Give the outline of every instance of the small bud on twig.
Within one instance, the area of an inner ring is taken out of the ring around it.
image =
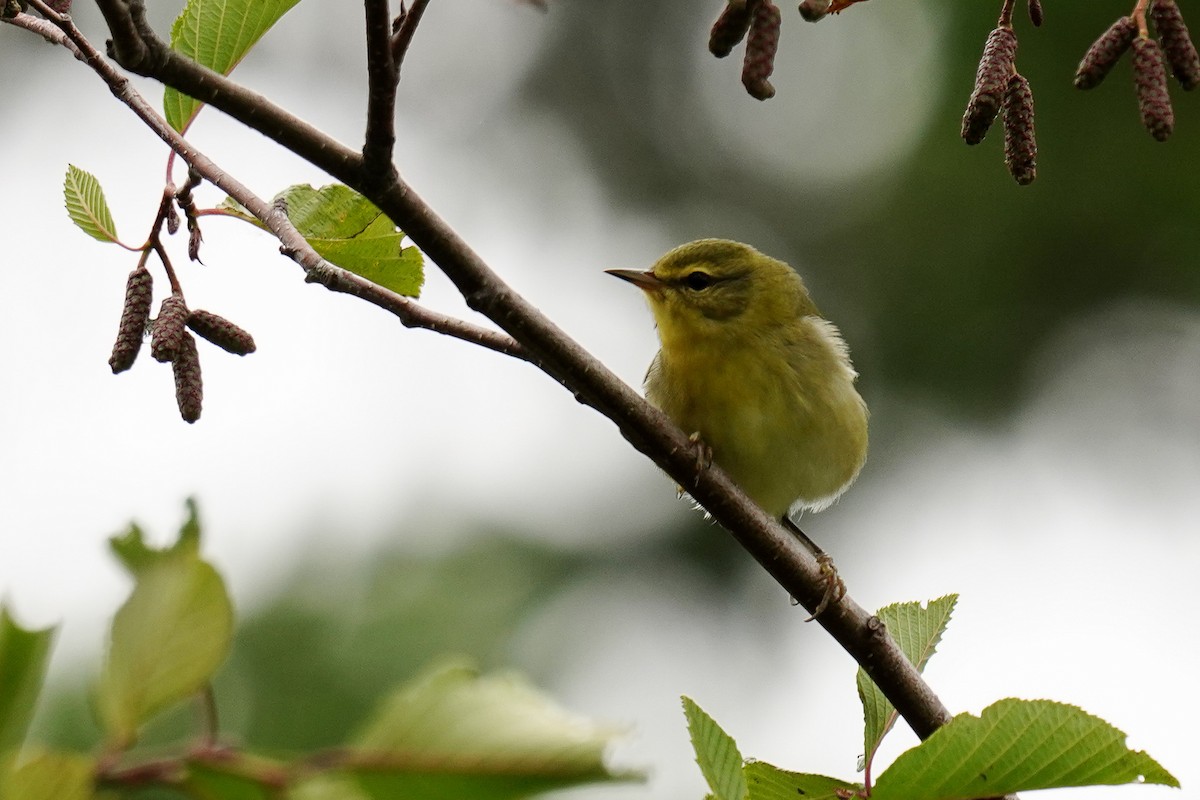
[[[174,359],[178,351],[183,337],[187,335],[184,329],[188,313],[182,296],[175,293],[163,300],[157,317],[151,327],[151,356],[159,362],[166,362]]]
[[[168,233],[174,235],[179,230],[180,224],[180,218],[174,202],[171,202],[168,206],[166,216],[166,222]]]
[[[711,53],[720,59],[728,56],[736,45],[742,41],[749,29],[752,12],[751,3],[746,0],[729,0],[711,29],[708,47]]]
[[[1100,84],[1119,59],[1130,46],[1138,32],[1137,24],[1131,17],[1126,16],[1120,18],[1109,27],[1090,47],[1079,64],[1073,84],[1080,89],[1090,89]]]
[[[774,96],[775,90],[768,79],[773,72],[781,25],[781,11],[769,0],[760,0],[754,7],[745,53],[742,74],[743,85],[751,96],[759,100],[765,100]]]
[[[989,34],[976,74],[975,85],[962,121],[961,135],[968,145],[974,145],[982,141],[1001,108],[1009,80],[1013,73],[1017,42],[1014,32],[1008,27],[998,27]]]
[[[189,230],[189,236],[188,253],[190,260],[200,262],[199,250],[202,239],[202,234],[199,225],[189,218],[188,224]]]
[[[1004,100],[1005,162],[1010,173],[1019,185],[1028,185],[1035,179],[1037,150],[1034,125],[1034,113],[1033,96],[1028,80],[1020,74],[1014,74],[1010,79]]]
[[[1164,54],[1175,78],[1184,90],[1191,90],[1200,84],[1200,59],[1180,10],[1174,0],[1154,0],[1150,13]]]
[[[1174,115],[1168,91],[1165,64],[1159,44],[1150,38],[1138,37],[1133,43],[1133,68],[1139,107],[1143,124],[1156,140],[1165,141],[1173,133]]]
[[[117,337],[108,363],[115,374],[128,370],[133,364],[140,350],[149,318],[152,301],[153,280],[148,270],[143,266],[139,266],[128,275],[124,304]]]
[[[196,310],[189,313],[187,320],[187,327],[191,328],[195,333],[230,353],[241,356],[254,352],[256,348],[253,338],[248,332],[223,317],[204,310]]]
[[[198,420],[201,414],[203,393],[202,378],[198,353],[195,340],[190,334],[183,331],[179,346],[172,363],[176,392],[177,405],[183,419],[190,424]]]

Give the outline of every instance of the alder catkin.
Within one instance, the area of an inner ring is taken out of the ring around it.
[[[1041,0],[1028,0],[1028,12],[1031,22],[1036,28],[1042,25],[1044,18],[1043,8]]]
[[[1183,89],[1190,90],[1200,84],[1200,57],[1178,6],[1174,0],[1154,0],[1150,13],[1164,54],[1174,76]]]
[[[133,364],[140,350],[149,318],[152,301],[153,280],[148,270],[143,266],[139,266],[128,275],[123,308],[116,340],[108,363],[115,374],[128,370]]]
[[[1140,113],[1143,124],[1156,140],[1165,141],[1173,133],[1174,115],[1168,91],[1165,65],[1162,53],[1157,42],[1146,37],[1138,37],[1132,44],[1134,77]]]
[[[1028,80],[1020,74],[1014,74],[1009,81],[1004,101],[1003,116],[1005,131],[1005,163],[1010,173],[1019,185],[1031,184],[1036,176],[1036,160],[1037,150],[1034,123],[1033,95]]]
[[[750,25],[753,0],[729,0],[711,29],[708,46],[711,53],[720,59],[729,55],[734,47],[745,37]]]
[[[204,310],[196,310],[190,312],[187,318],[187,327],[210,342],[235,355],[244,355],[254,352],[256,348],[255,342],[249,333],[230,321],[220,316]]]
[[[151,325],[151,356],[160,363],[173,360],[186,333],[184,329],[188,313],[182,295],[173,294],[162,301],[158,315]]]
[[[201,414],[203,393],[202,378],[198,353],[195,340],[190,334],[183,332],[172,363],[176,393],[177,406],[183,419],[190,424],[198,420]]]
[[[967,144],[974,145],[982,141],[1001,108],[1009,79],[1012,75],[1018,40],[1010,27],[998,27],[989,34],[977,70],[974,89],[963,117],[961,135]]]
[[[769,0],[759,0],[754,7],[746,48],[742,73],[742,82],[748,93],[757,100],[765,100],[774,96],[775,90],[768,78],[772,74],[778,45],[782,18],[780,10]]]
[[[1126,50],[1128,50],[1138,32],[1137,24],[1130,16],[1118,18],[1090,47],[1079,64],[1074,80],[1074,85],[1080,89],[1090,89],[1100,84]]]

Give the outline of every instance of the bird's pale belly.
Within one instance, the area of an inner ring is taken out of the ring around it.
[[[828,381],[823,389],[806,386],[800,375],[789,369],[784,375],[763,369],[728,373],[709,360],[702,369],[687,369],[688,365],[661,365],[658,375],[652,371],[647,384],[647,397],[688,433],[697,433],[712,450],[714,459],[748,495],[775,517],[797,504],[818,510],[830,504],[855,477],[865,457],[866,440],[865,408],[850,378]],[[670,379],[665,381],[661,370],[670,370]],[[663,392],[669,384],[675,391]]]

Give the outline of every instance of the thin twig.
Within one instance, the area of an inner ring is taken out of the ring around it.
[[[400,22],[391,42],[392,56],[396,71],[396,80],[399,81],[401,68],[418,26],[430,0],[414,0],[413,5],[398,18]]]
[[[393,158],[395,139],[394,121],[398,71],[391,46],[391,24],[388,0],[364,0],[368,87],[367,120],[363,148],[364,175],[382,185],[388,185],[395,177]]]

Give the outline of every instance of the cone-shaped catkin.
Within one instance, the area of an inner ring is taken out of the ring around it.
[[[255,342],[249,333],[230,321],[220,316],[204,310],[196,310],[189,313],[187,320],[187,327],[191,328],[195,333],[230,353],[237,355],[244,355],[254,352],[256,348]]]
[[[1044,19],[1043,7],[1040,0],[1028,0],[1028,13],[1032,24],[1036,27],[1040,27]]]
[[[1074,85],[1080,89],[1090,89],[1100,84],[1104,78],[1132,43],[1138,32],[1137,24],[1130,16],[1118,18],[1090,47],[1079,64],[1074,80]]]
[[[743,85],[751,96],[759,100],[765,100],[775,95],[775,91],[768,79],[773,71],[778,44],[781,25],[781,11],[769,0],[760,0],[755,6],[748,36],[742,74]]]
[[[1165,141],[1173,133],[1174,115],[1168,91],[1165,65],[1161,50],[1155,40],[1139,37],[1133,43],[1133,68],[1139,107],[1143,124],[1156,140]]]
[[[1163,52],[1175,78],[1184,90],[1191,90],[1200,84],[1200,57],[1175,0],[1154,0],[1151,10],[1151,15]]]
[[[195,340],[190,334],[183,332],[178,349],[172,362],[178,408],[183,419],[190,424],[198,420],[201,414],[203,391],[200,363]]]
[[[183,337],[187,335],[184,329],[188,312],[182,296],[173,294],[163,300],[157,317],[151,327],[151,356],[159,362],[171,361],[178,351]]]
[[[117,337],[108,363],[114,374],[127,370],[132,366],[140,350],[149,318],[152,301],[153,280],[148,270],[142,265],[128,275],[124,304]]]
[[[1035,180],[1037,150],[1034,126],[1034,114],[1033,95],[1028,80],[1020,74],[1015,74],[1010,79],[1004,101],[1005,153],[1006,166],[1018,184],[1027,185]]]
[[[967,144],[974,145],[982,141],[1001,108],[1009,79],[1012,75],[1017,43],[1015,34],[1010,27],[998,27],[989,34],[977,71],[974,89],[963,117],[961,135]]]
[[[798,9],[800,14],[803,19],[809,22],[816,22],[822,19],[828,14],[831,4],[831,0],[803,0],[799,4]]]
[[[728,56],[736,45],[742,41],[750,27],[753,0],[729,0],[710,31],[709,51],[720,59]]]

